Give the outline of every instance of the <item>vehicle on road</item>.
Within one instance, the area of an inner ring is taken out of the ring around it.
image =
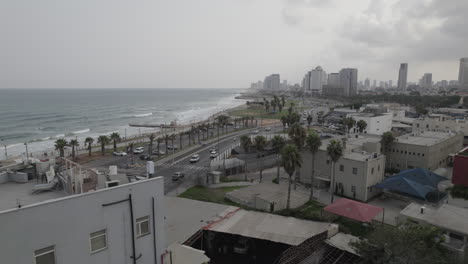
[[[213,148],[210,148],[210,154],[212,152],[216,152],[216,148],[215,147],[211,147]]]
[[[143,153],[144,149],[143,147],[137,147],[137,148],[133,150],[134,155],[135,154],[139,154]]]
[[[178,148],[178,146],[176,145],[168,145],[168,149],[170,150],[174,150],[172,149],[177,150]]]
[[[211,152],[210,154],[210,158],[216,158],[218,155],[219,154],[215,152]]]
[[[258,134],[259,132],[259,130],[255,130],[254,132],[253,130],[253,134]]]
[[[172,177],[172,180],[175,181],[180,180],[178,179],[184,178],[185,174],[182,172],[175,172]]]
[[[127,154],[127,153],[123,151],[118,151],[120,152],[113,152],[113,155],[116,156],[126,156]]]
[[[198,162],[200,159],[200,155],[198,154],[194,154],[190,159],[189,161],[192,163]]]
[[[271,131],[271,127],[267,127],[266,126],[265,131]]]
[[[153,156],[154,155],[159,155],[157,156],[161,155],[165,155],[165,152],[161,150],[159,151],[156,150],[152,151]]]
[[[147,155],[140,155],[139,159],[140,157],[140,160],[152,160],[151,156]]]
[[[238,139],[235,137],[233,137],[233,141],[236,141]]]

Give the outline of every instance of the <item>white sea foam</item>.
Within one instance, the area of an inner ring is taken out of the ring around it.
[[[86,129],[80,130],[72,132],[72,134],[81,134],[85,133],[90,132],[90,129],[88,128]]]
[[[54,137],[56,138],[61,138],[65,137],[65,134],[59,134]]]
[[[43,141],[52,139],[50,137],[46,137],[41,139]]]
[[[138,114],[133,115],[133,117],[146,117],[154,115],[153,114],[151,111],[150,113]]]

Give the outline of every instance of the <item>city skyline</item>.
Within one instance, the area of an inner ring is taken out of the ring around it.
[[[262,76],[277,72],[291,83],[300,83],[306,69],[313,69],[314,65],[320,65],[327,71],[350,67],[359,69],[361,75],[380,80],[395,79],[395,67],[404,60],[412,66],[408,80],[417,80],[426,72],[432,72],[435,79],[455,80],[458,76],[459,58],[467,56],[466,41],[468,33],[463,23],[464,16],[468,11],[468,3],[462,0],[406,1],[378,1],[360,0],[356,1],[278,0],[274,1],[258,0],[231,1],[225,0],[158,2],[143,0],[137,2],[111,1],[99,3],[89,0],[77,1],[25,1],[5,1],[0,4],[0,32],[4,39],[0,67],[0,88],[61,88],[73,87],[120,88],[134,87],[147,88],[169,88],[176,87],[199,88],[240,88]]]

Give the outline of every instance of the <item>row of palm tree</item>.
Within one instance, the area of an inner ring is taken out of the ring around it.
[[[60,155],[60,157],[64,157],[65,148],[68,146],[72,147],[72,154],[73,160],[75,160],[76,152],[76,147],[80,146],[78,140],[74,139],[72,139],[68,142],[66,139],[62,138],[61,139],[57,139],[55,142],[55,149],[59,151]]]
[[[274,112],[276,112],[276,108],[278,108],[278,111],[281,112],[285,105],[286,101],[284,96],[281,96],[281,98],[277,97],[279,96],[274,95],[272,100],[269,101],[264,98],[263,99],[265,110],[268,112],[270,112],[270,107],[272,108]]]
[[[363,120],[356,121],[354,118],[350,117],[345,117],[344,119],[343,117],[342,123],[344,126],[346,131],[346,135],[350,134],[349,133],[349,130],[355,126],[357,126],[359,133],[363,133],[367,126],[367,122]]]

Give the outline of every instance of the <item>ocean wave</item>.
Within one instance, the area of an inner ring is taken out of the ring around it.
[[[153,114],[151,111],[150,113],[138,114],[131,116],[134,117],[146,117],[154,115]]]
[[[85,133],[90,132],[90,129],[89,128],[85,128],[87,129],[79,130],[72,132],[72,134],[81,134]]]
[[[56,138],[61,138],[65,137],[65,134],[59,134],[54,137]]]
[[[41,141],[44,141],[49,140],[52,138],[50,137],[44,137],[46,138],[42,138]]]

